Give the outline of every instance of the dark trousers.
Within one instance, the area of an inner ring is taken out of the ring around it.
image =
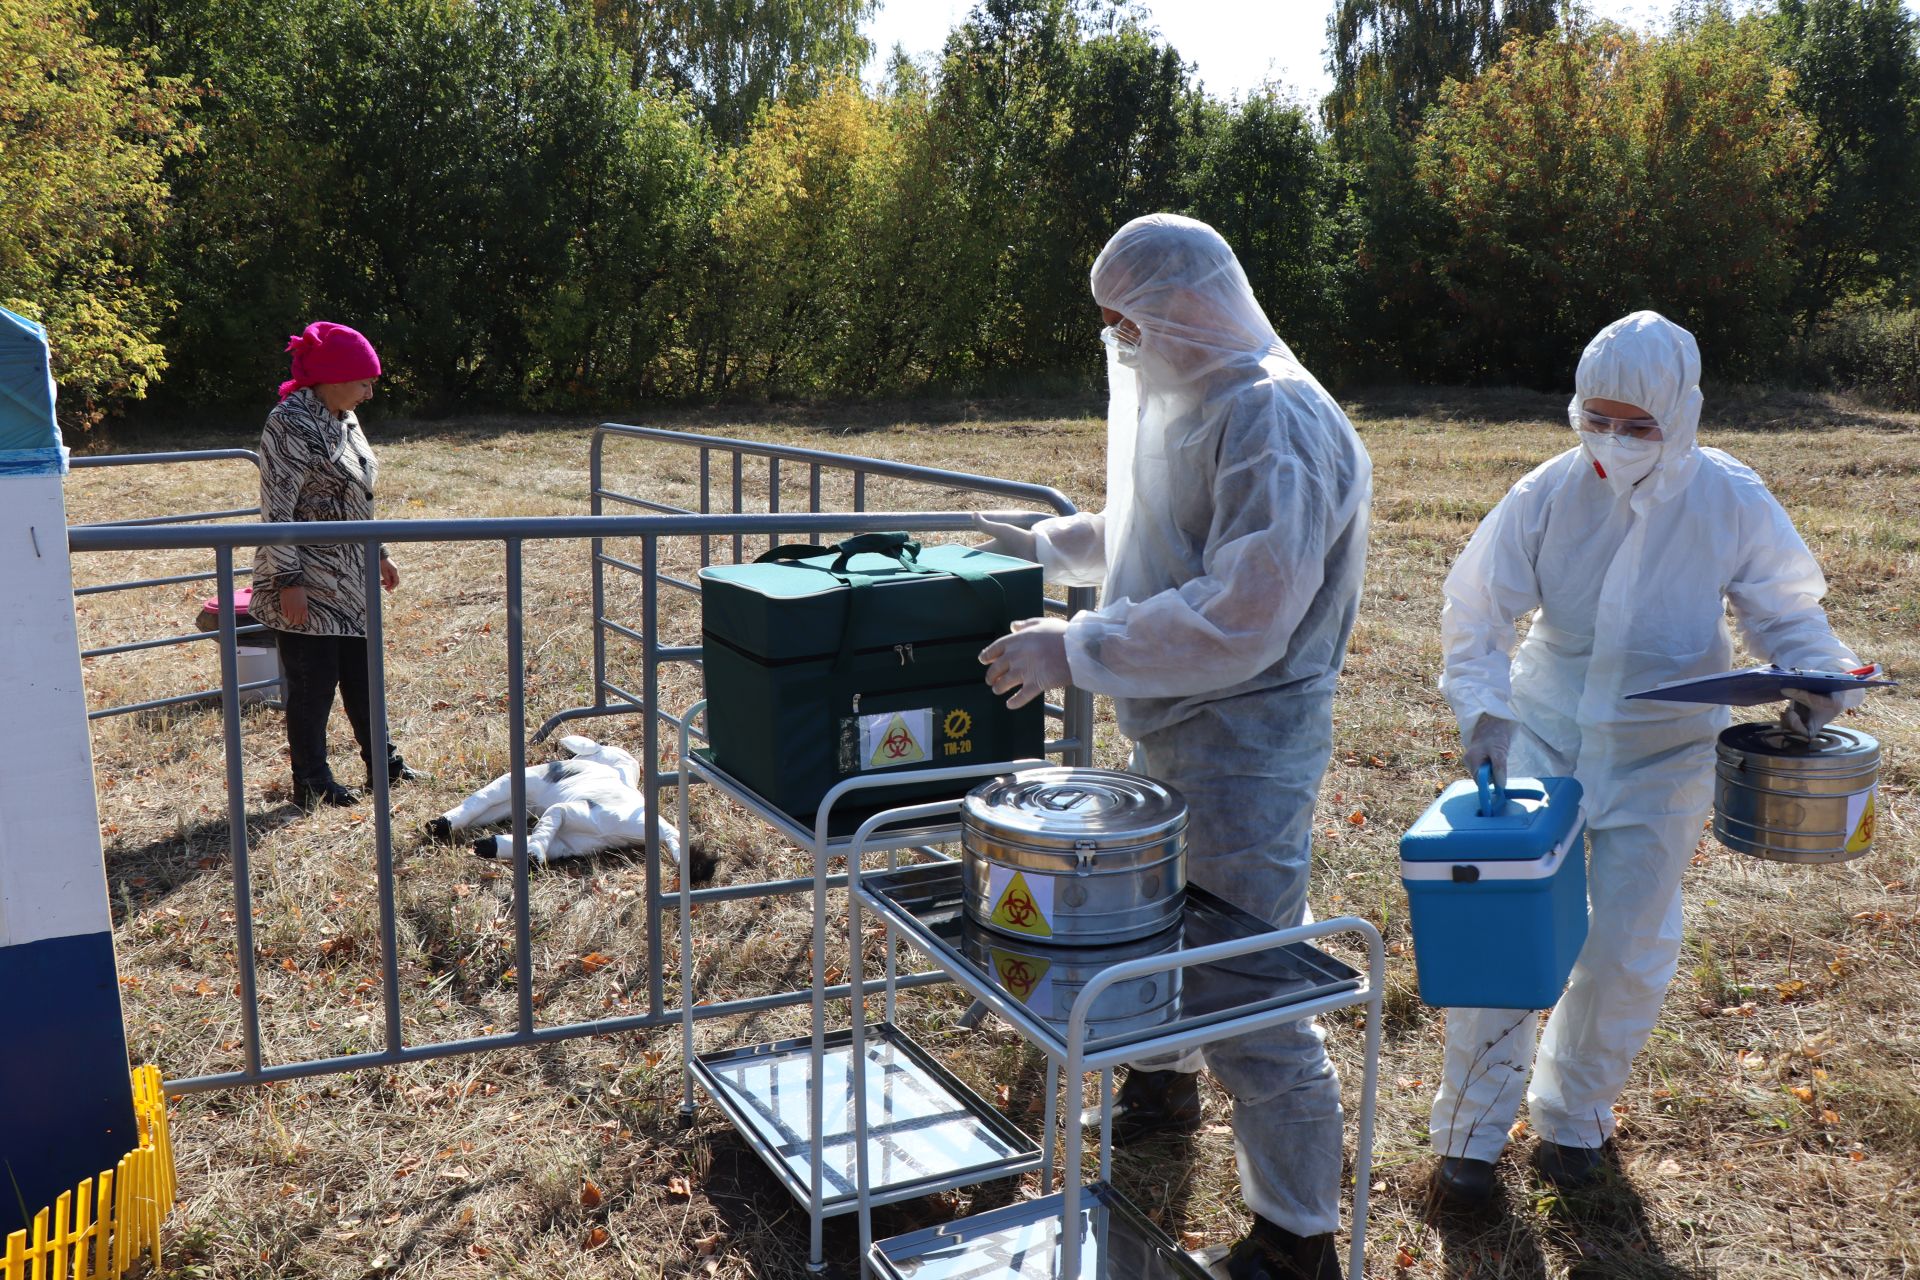
[[[317,788],[333,781],[327,757],[327,725],[337,689],[344,704],[363,762],[371,762],[371,702],[367,668],[367,650],[365,637],[321,635],[281,631],[275,633],[284,680],[285,717],[294,785]],[[388,769],[397,768],[401,758],[396,748],[388,742]]]

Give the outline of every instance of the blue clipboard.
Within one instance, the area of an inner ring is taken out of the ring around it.
[[[1879,667],[1862,668],[1862,673],[1786,669],[1768,664],[1714,675],[1668,682],[1625,696],[1635,699],[1748,707],[1785,700],[1788,689],[1831,694],[1846,689],[1895,687],[1897,682],[1877,678]]]

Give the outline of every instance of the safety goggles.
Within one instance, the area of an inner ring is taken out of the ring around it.
[[[1656,420],[1650,417],[1634,418],[1616,418],[1582,408],[1571,412],[1572,424],[1576,429],[1600,435],[1611,435],[1643,440],[1658,441],[1663,439],[1663,434]]]

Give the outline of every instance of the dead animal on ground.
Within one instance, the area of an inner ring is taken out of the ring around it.
[[[568,735],[558,743],[572,757],[526,770],[526,800],[529,816],[539,815],[526,840],[529,859],[540,864],[618,849],[645,848],[646,803],[638,787],[641,766],[627,751],[580,735]],[[512,810],[511,773],[495,778],[456,807],[424,824],[431,839],[449,841],[457,834],[510,819]],[[473,842],[473,852],[484,858],[510,860],[514,853],[512,833],[482,835]],[[662,843],[677,865],[681,860],[681,834],[664,820],[658,827]],[[711,871],[712,859],[694,850],[695,879]]]

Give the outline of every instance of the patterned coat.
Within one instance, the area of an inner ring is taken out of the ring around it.
[[[301,389],[283,399],[268,416],[261,442],[261,517],[267,522],[371,520],[378,464],[352,411],[336,417],[311,389]],[[277,630],[319,635],[365,636],[367,621],[364,548],[357,544],[261,546],[256,553],[250,611],[253,619]],[[291,626],[280,609],[279,590],[294,585],[305,587],[309,612],[305,625]]]

